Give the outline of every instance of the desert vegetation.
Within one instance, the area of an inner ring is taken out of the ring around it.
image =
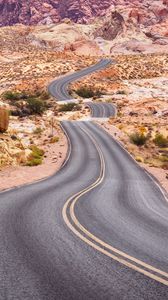
[[[102,93],[101,91],[97,89],[96,91],[94,88],[93,88],[86,86],[82,86],[80,87],[76,90],[75,91],[76,94],[81,97],[84,98],[100,97]]]
[[[36,166],[42,164],[44,153],[44,151],[36,146],[34,145],[30,147],[31,153],[28,157],[28,159],[26,163],[27,166]]]
[[[69,103],[63,104],[59,106],[59,112],[63,112],[74,111],[78,111],[82,108],[81,107],[80,105],[76,103],[71,102]]]
[[[164,148],[168,147],[168,137],[166,137],[162,134],[161,133],[157,133],[153,141],[154,141],[155,144],[159,147],[163,147]]]
[[[16,108],[11,110],[11,114],[17,116],[22,116],[34,114],[38,114],[40,115],[44,113],[46,109],[50,106],[49,105],[47,101],[49,99],[49,95],[45,92],[36,92],[35,94],[31,94],[27,92],[22,92],[6,91],[3,95],[3,99],[8,101],[11,106],[15,107]]]
[[[141,132],[138,132],[131,134],[130,137],[131,142],[138,146],[142,146],[145,145],[148,139],[148,136]]]

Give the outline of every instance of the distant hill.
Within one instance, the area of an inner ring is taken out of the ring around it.
[[[129,14],[132,19],[136,22],[145,26],[151,25],[162,22],[166,18],[168,17],[168,0],[135,0],[137,1],[131,0],[0,0],[0,26],[5,26],[12,25],[20,23],[27,25],[46,24],[57,23],[66,18],[67,18],[77,23],[86,23],[90,22],[94,18],[98,16],[102,16],[109,12],[111,8],[123,9],[123,16]]]

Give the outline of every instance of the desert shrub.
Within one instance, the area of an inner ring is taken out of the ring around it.
[[[91,97],[97,96],[97,97],[101,96],[101,92],[98,90],[95,91],[93,90],[89,87],[83,86],[85,87],[81,87],[76,90],[77,95],[83,98],[93,98]]]
[[[3,95],[3,98],[7,100],[19,100],[20,98],[20,94],[15,92],[10,91],[6,91]]]
[[[165,162],[167,162],[168,164],[168,155],[162,155],[159,157],[160,161]]]
[[[42,133],[43,131],[43,129],[41,127],[37,127],[33,132],[34,134],[38,134],[37,135]]]
[[[31,114],[42,114],[47,108],[47,106],[45,102],[39,99],[35,98],[29,98],[27,101],[27,107],[30,111]]]
[[[127,92],[124,90],[118,90],[116,93],[116,94],[127,95]]]
[[[118,118],[122,117],[122,113],[119,111],[117,111],[117,117],[120,117]]]
[[[32,166],[36,166],[42,164],[42,160],[43,161],[41,157],[39,158],[35,158],[33,157],[27,161],[26,165],[31,167]]]
[[[42,164],[43,160],[42,157],[37,158],[35,157],[31,157],[27,162],[26,166],[27,165],[29,167],[37,166]]]
[[[44,151],[36,146],[34,145],[32,146],[31,147],[32,153],[29,155],[28,160],[26,164],[28,166],[36,166],[42,164],[44,153]]]
[[[30,115],[30,110],[28,108],[24,107],[22,108],[18,108],[14,110],[11,110],[10,113],[12,116],[16,116],[23,117]]]
[[[148,137],[142,133],[139,133],[137,132],[135,133],[131,135],[130,134],[130,138],[131,142],[138,146],[140,146],[145,145],[146,141],[147,141]]]
[[[60,106],[59,111],[62,112],[71,111],[76,110],[80,110],[81,108],[82,107],[78,104],[70,102],[71,103],[64,104]]]
[[[163,134],[156,134],[155,139],[153,140],[156,145],[160,147],[164,147],[162,148],[167,147],[168,147],[168,137],[164,137]]]
[[[44,100],[48,100],[50,97],[49,93],[45,92],[42,92],[42,94],[40,96],[41,99]]]
[[[7,91],[3,94],[3,98],[7,100],[13,100],[15,101],[20,100],[24,100],[34,98],[41,98],[43,100],[48,100],[50,97],[49,93],[48,93],[44,91],[40,92],[42,91],[37,91],[34,93],[33,94],[29,92],[24,91],[22,92]]]
[[[80,111],[81,109],[81,105],[80,104],[76,104],[74,108],[75,111]]]
[[[55,143],[59,142],[59,137],[55,136],[56,137],[51,137],[50,142],[51,143]]]
[[[21,100],[27,99],[29,96],[28,94],[24,92],[19,92],[7,91],[3,94],[3,98],[6,100],[16,101]]]
[[[33,155],[37,157],[45,155],[44,154],[44,150],[37,147],[38,146],[33,145],[33,147],[32,145],[30,149],[32,150]]]
[[[60,105],[59,110],[61,112],[72,111],[74,108],[76,104],[71,102],[71,103],[64,104]]]
[[[143,163],[144,161],[144,159],[142,157],[138,156],[135,157],[135,158],[137,162]]]

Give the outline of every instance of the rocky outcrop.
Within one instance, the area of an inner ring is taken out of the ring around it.
[[[116,11],[114,11],[111,13],[111,17],[110,20],[104,23],[103,26],[98,29],[95,33],[95,37],[101,37],[106,40],[113,40],[117,35],[123,31],[124,27],[124,19],[121,14]]]
[[[135,23],[142,24],[147,26],[161,22],[168,17],[168,0],[153,0],[155,1],[148,0],[144,0],[138,1],[134,0],[103,0],[105,1],[99,0],[30,0],[0,0],[0,26],[11,25],[18,23],[22,23],[27,25],[32,24],[44,24],[57,23],[63,19],[68,18],[74,22],[83,23],[88,23],[88,21],[94,17],[99,16],[103,16],[112,8],[122,9],[123,16],[128,12],[129,19],[134,21]]]
[[[102,14],[113,2],[112,0],[107,0],[103,1],[99,0],[85,0],[87,1],[79,0],[44,0],[21,0],[0,0],[0,26],[8,25],[12,25],[18,23],[22,23],[27,25],[32,24],[37,24],[39,23],[44,24],[57,23],[63,19],[68,18],[76,22],[86,23],[89,18]]]
[[[0,108],[0,132],[2,133],[6,131],[7,131],[9,123],[9,112],[4,108]]]

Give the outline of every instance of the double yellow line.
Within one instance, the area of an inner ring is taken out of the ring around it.
[[[96,181],[89,186],[74,195],[67,200],[63,208],[62,213],[63,218],[66,224],[74,234],[87,244],[103,254],[124,265],[132,269],[141,273],[146,276],[155,280],[167,286],[168,286],[168,273],[165,272],[152,266],[113,247],[97,237],[90,232],[83,226],[81,224],[75,215],[75,205],[80,198],[84,195],[98,186],[103,182],[105,175],[105,169],[106,169],[104,157],[102,152],[99,146],[95,140],[90,134],[89,132],[81,128],[89,137],[92,141],[96,148],[99,155],[100,163],[100,173]]]

